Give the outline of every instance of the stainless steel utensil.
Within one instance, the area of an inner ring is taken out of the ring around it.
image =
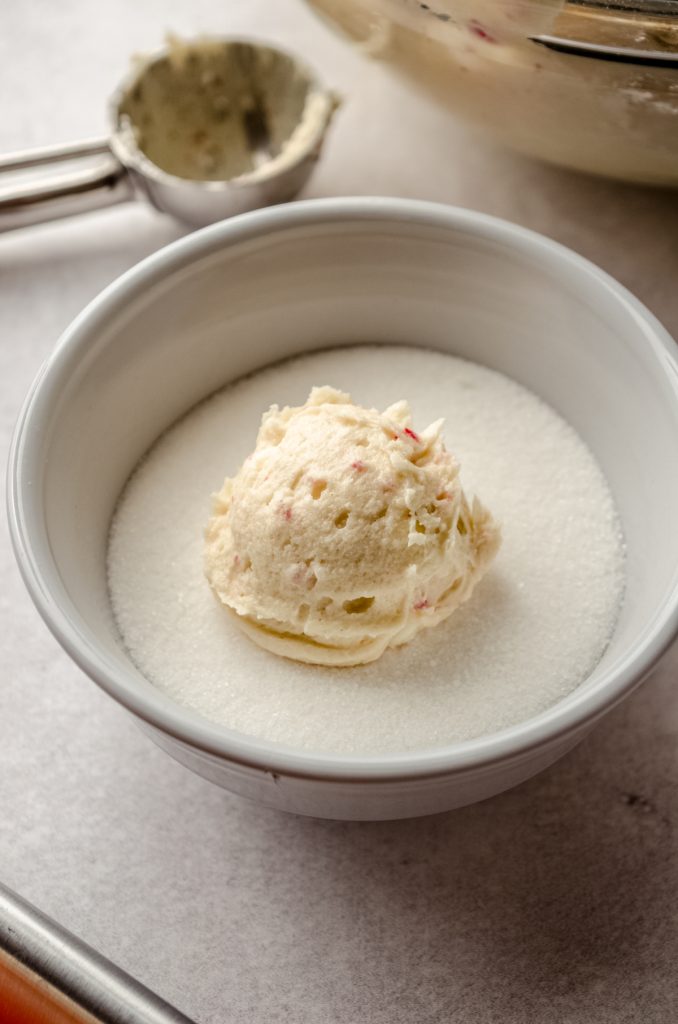
[[[25,1020],[88,1024],[191,1024],[191,1020],[106,959],[0,883],[0,1020]]]
[[[116,91],[109,104],[110,137],[12,154],[0,161],[0,177],[31,171],[0,188],[0,232],[138,199],[146,201],[192,226],[201,226],[247,210],[288,200],[303,187],[319,155],[327,128],[338,103],[335,94],[321,87],[311,70],[302,62],[282,50],[246,40],[206,37],[184,42],[172,39],[166,47],[141,60]],[[48,175],[35,173],[35,168],[48,168]]]

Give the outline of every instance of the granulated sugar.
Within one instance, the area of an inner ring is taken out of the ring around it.
[[[614,628],[624,587],[623,548],[617,515],[602,472],[581,439],[553,410],[513,381],[481,366],[422,349],[373,346],[331,350],[279,364],[237,383],[197,407],[161,437],[129,481],[114,516],[109,553],[109,592],[122,638],[138,667],[161,691],[212,720],[242,732],[311,751],[374,754],[434,746],[494,732],[540,712],[571,692],[599,661]],[[503,545],[492,567],[467,604],[444,623],[419,635],[409,646],[387,652],[374,664],[347,669],[317,668],[278,658],[250,642],[212,595],[202,570],[203,536],[213,494],[253,448],[261,415],[272,403],[301,405],[312,386],[326,384],[348,391],[358,404],[380,408],[407,397],[418,429],[445,416],[445,441],[461,462],[461,480],[468,494],[476,491],[502,525]]]

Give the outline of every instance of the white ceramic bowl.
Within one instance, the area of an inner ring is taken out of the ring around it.
[[[638,684],[670,643],[678,625],[678,371],[671,338],[639,302],[596,267],[543,237],[476,213],[416,202],[373,199],[308,202],[249,214],[190,235],[145,260],[102,293],[72,324],[35,381],[19,419],[11,455],[9,500],[11,530],[22,573],[36,605],[60,643],[95,681],[134,715],[145,732],[176,759],[217,784],[277,808],[315,816],[354,819],[396,818],[437,812],[491,796],[534,775],[570,749],[604,713]],[[416,343],[476,360],[510,375],[542,396],[577,428],[601,463],[618,503],[628,546],[628,587],[620,621],[607,651],[591,676],[559,705],[504,732],[449,747],[370,758],[310,755],[220,728],[177,705],[151,685],[132,664],[115,630],[107,596],[105,558],[108,527],[117,497],[138,460],[160,433],[191,406],[228,381],[279,358],[344,342]]]

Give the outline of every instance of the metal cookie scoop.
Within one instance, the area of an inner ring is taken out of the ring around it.
[[[49,165],[52,172],[0,187],[0,232],[142,198],[195,228],[238,213],[290,199],[302,188],[313,168],[338,101],[336,95],[322,88],[306,65],[284,51],[254,42],[207,37],[184,42],[172,39],[165,48],[140,61],[112,97],[109,107],[111,137],[14,154],[0,161],[0,175]],[[58,174],[53,166],[78,160],[78,164]]]

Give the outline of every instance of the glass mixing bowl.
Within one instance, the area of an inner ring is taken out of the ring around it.
[[[389,63],[463,117],[519,151],[562,166],[619,179],[659,185],[678,185],[678,0],[617,0],[611,3],[596,3],[591,0],[374,0],[309,0],[312,6],[369,53]]]

